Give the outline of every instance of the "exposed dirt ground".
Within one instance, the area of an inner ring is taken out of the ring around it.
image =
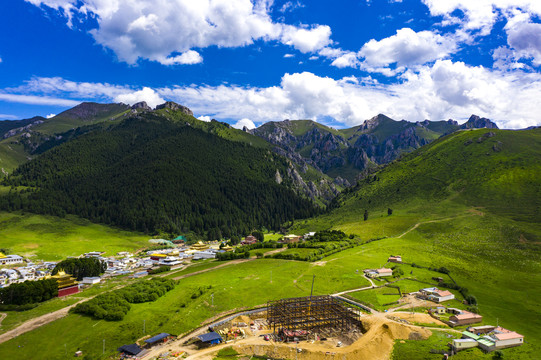
[[[387,360],[391,353],[395,339],[426,339],[431,335],[431,331],[426,328],[405,323],[387,318],[385,314],[380,313],[373,315],[366,315],[361,318],[366,332],[362,334],[358,333],[349,333],[339,337],[328,338],[324,341],[302,341],[298,344],[292,343],[283,343],[264,340],[260,335],[268,333],[271,331],[264,329],[254,331],[254,335],[250,335],[249,327],[245,328],[248,336],[244,339],[238,340],[198,351],[195,347],[182,345],[187,339],[179,339],[159,347],[153,349],[142,358],[147,360],[164,352],[173,351],[186,351],[189,355],[186,359],[193,360],[201,360],[212,359],[213,355],[222,348],[231,346],[240,354],[265,356],[281,359],[316,360],[332,359],[343,360]],[[425,314],[415,314],[415,321],[423,323],[437,323],[436,320]],[[249,324],[249,318],[241,317],[232,321],[232,323],[243,322]],[[393,313],[392,316],[398,318],[410,316],[409,313]],[[340,347],[336,345],[340,340],[344,345]],[[353,339],[351,345],[346,345],[349,339]]]

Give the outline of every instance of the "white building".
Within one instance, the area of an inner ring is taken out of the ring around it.
[[[444,301],[446,301],[451,300],[455,298],[454,294],[447,290],[439,290],[438,288],[435,287],[431,288],[426,288],[419,291],[424,295],[430,300],[440,303]]]
[[[178,257],[173,257],[169,256],[165,258],[159,260],[158,263],[160,265],[172,266],[182,264],[182,259]]]
[[[203,251],[200,251],[193,253],[193,260],[208,259],[210,259],[215,258],[216,254],[215,252],[207,250]]]
[[[391,269],[385,268],[381,268],[379,269],[370,269],[364,270],[365,275],[372,278],[381,277],[392,276],[393,274],[393,270]]]
[[[476,347],[478,346],[478,342],[476,340],[469,338],[465,339],[453,339],[452,343],[452,347],[453,347],[455,351],[459,351],[465,349]]]
[[[83,277],[81,283],[85,285],[91,285],[95,284],[100,283],[101,279],[100,277]]]
[[[22,257],[18,255],[8,255],[6,256],[0,256],[0,265],[5,265],[12,264],[23,263],[23,257]]]

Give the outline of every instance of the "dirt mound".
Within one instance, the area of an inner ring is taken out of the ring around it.
[[[395,312],[390,315],[386,316],[389,318],[401,319],[405,320],[410,323],[432,324],[439,325],[445,325],[445,323],[431,317],[430,315],[422,313],[415,313],[399,312]]]
[[[367,316],[362,318],[364,327],[367,331],[349,346],[338,347],[328,342],[302,342],[299,344],[288,344],[268,342],[263,342],[257,338],[251,339],[246,343],[235,345],[234,349],[242,354],[265,356],[276,358],[296,358],[302,360],[319,360],[329,356],[338,355],[343,360],[384,360],[388,358],[396,339],[427,339],[432,334],[429,330],[411,326],[393,321],[380,315],[373,316]],[[300,351],[296,350],[297,347]]]

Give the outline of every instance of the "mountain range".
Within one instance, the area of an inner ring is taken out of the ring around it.
[[[232,128],[226,123],[216,121],[206,122],[196,119],[190,109],[170,101],[153,109],[143,102],[134,105],[116,104],[83,103],[49,119],[41,117],[15,121],[0,121],[0,167],[3,174],[7,175],[19,166],[52,148],[88,133],[104,130],[129,118],[149,112],[166,120],[182,123],[229,140],[246,143],[256,147],[268,149],[288,159],[290,164],[283,173],[278,172],[275,177],[291,179],[293,188],[320,205],[325,206],[343,189],[355,183],[358,179],[409,152],[429,143],[443,135],[462,129],[479,128],[498,128],[488,119],[472,115],[466,123],[460,125],[455,121],[426,121],[413,123],[404,120],[396,121],[382,114],[365,121],[362,125],[344,129],[335,129],[310,120],[288,120],[266,123],[254,129],[241,131]]]

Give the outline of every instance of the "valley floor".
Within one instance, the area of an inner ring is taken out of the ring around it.
[[[314,294],[332,294],[352,290],[348,295],[374,304],[380,313],[373,318],[403,325],[408,325],[386,317],[382,312],[393,307],[383,305],[388,295],[376,294],[368,296],[357,290],[373,286],[362,274],[362,269],[382,267],[389,255],[402,255],[403,260],[409,264],[415,263],[428,267],[446,267],[455,281],[469,290],[477,299],[485,324],[498,324],[525,335],[525,344],[521,347],[504,350],[505,358],[516,359],[534,359],[541,351],[541,312],[538,301],[541,294],[541,265],[539,244],[535,244],[541,234],[541,228],[534,224],[522,224],[484,213],[483,209],[474,209],[456,206],[418,210],[396,210],[392,216],[374,214],[365,222],[350,218],[332,219],[333,224],[325,223],[325,217],[310,221],[297,223],[292,232],[312,231],[331,227],[359,235],[362,239],[383,238],[330,256],[313,263],[272,259],[259,259],[203,266],[199,269],[189,267],[163,276],[180,279],[177,287],[153,303],[134,304],[122,322],[108,322],[74,314],[70,314],[0,344],[0,354],[9,359],[62,359],[80,350],[89,358],[107,358],[115,353],[119,346],[130,343],[146,334],[168,333],[178,335],[200,327],[201,323],[222,313],[252,308],[267,301],[310,294],[313,274],[315,278]],[[390,345],[385,357],[396,360],[415,359],[440,359],[442,355],[430,353],[431,349],[444,349],[449,339],[440,326],[430,326],[432,334],[427,340],[409,340],[409,336],[398,336],[385,340],[378,336],[374,343]],[[402,266],[404,273],[403,278],[396,284],[408,292],[418,290],[420,285],[410,278],[424,279],[433,275],[407,264]],[[452,359],[490,359],[493,354],[483,354],[478,348],[461,352]],[[37,316],[48,307],[55,311],[65,307],[52,302],[53,306],[45,303],[30,311]],[[4,326],[15,323],[8,319],[21,315],[8,313],[0,327],[0,332],[5,333]],[[419,318],[414,318],[409,327],[429,327]],[[242,350],[239,343],[238,352],[253,348],[249,343]]]

